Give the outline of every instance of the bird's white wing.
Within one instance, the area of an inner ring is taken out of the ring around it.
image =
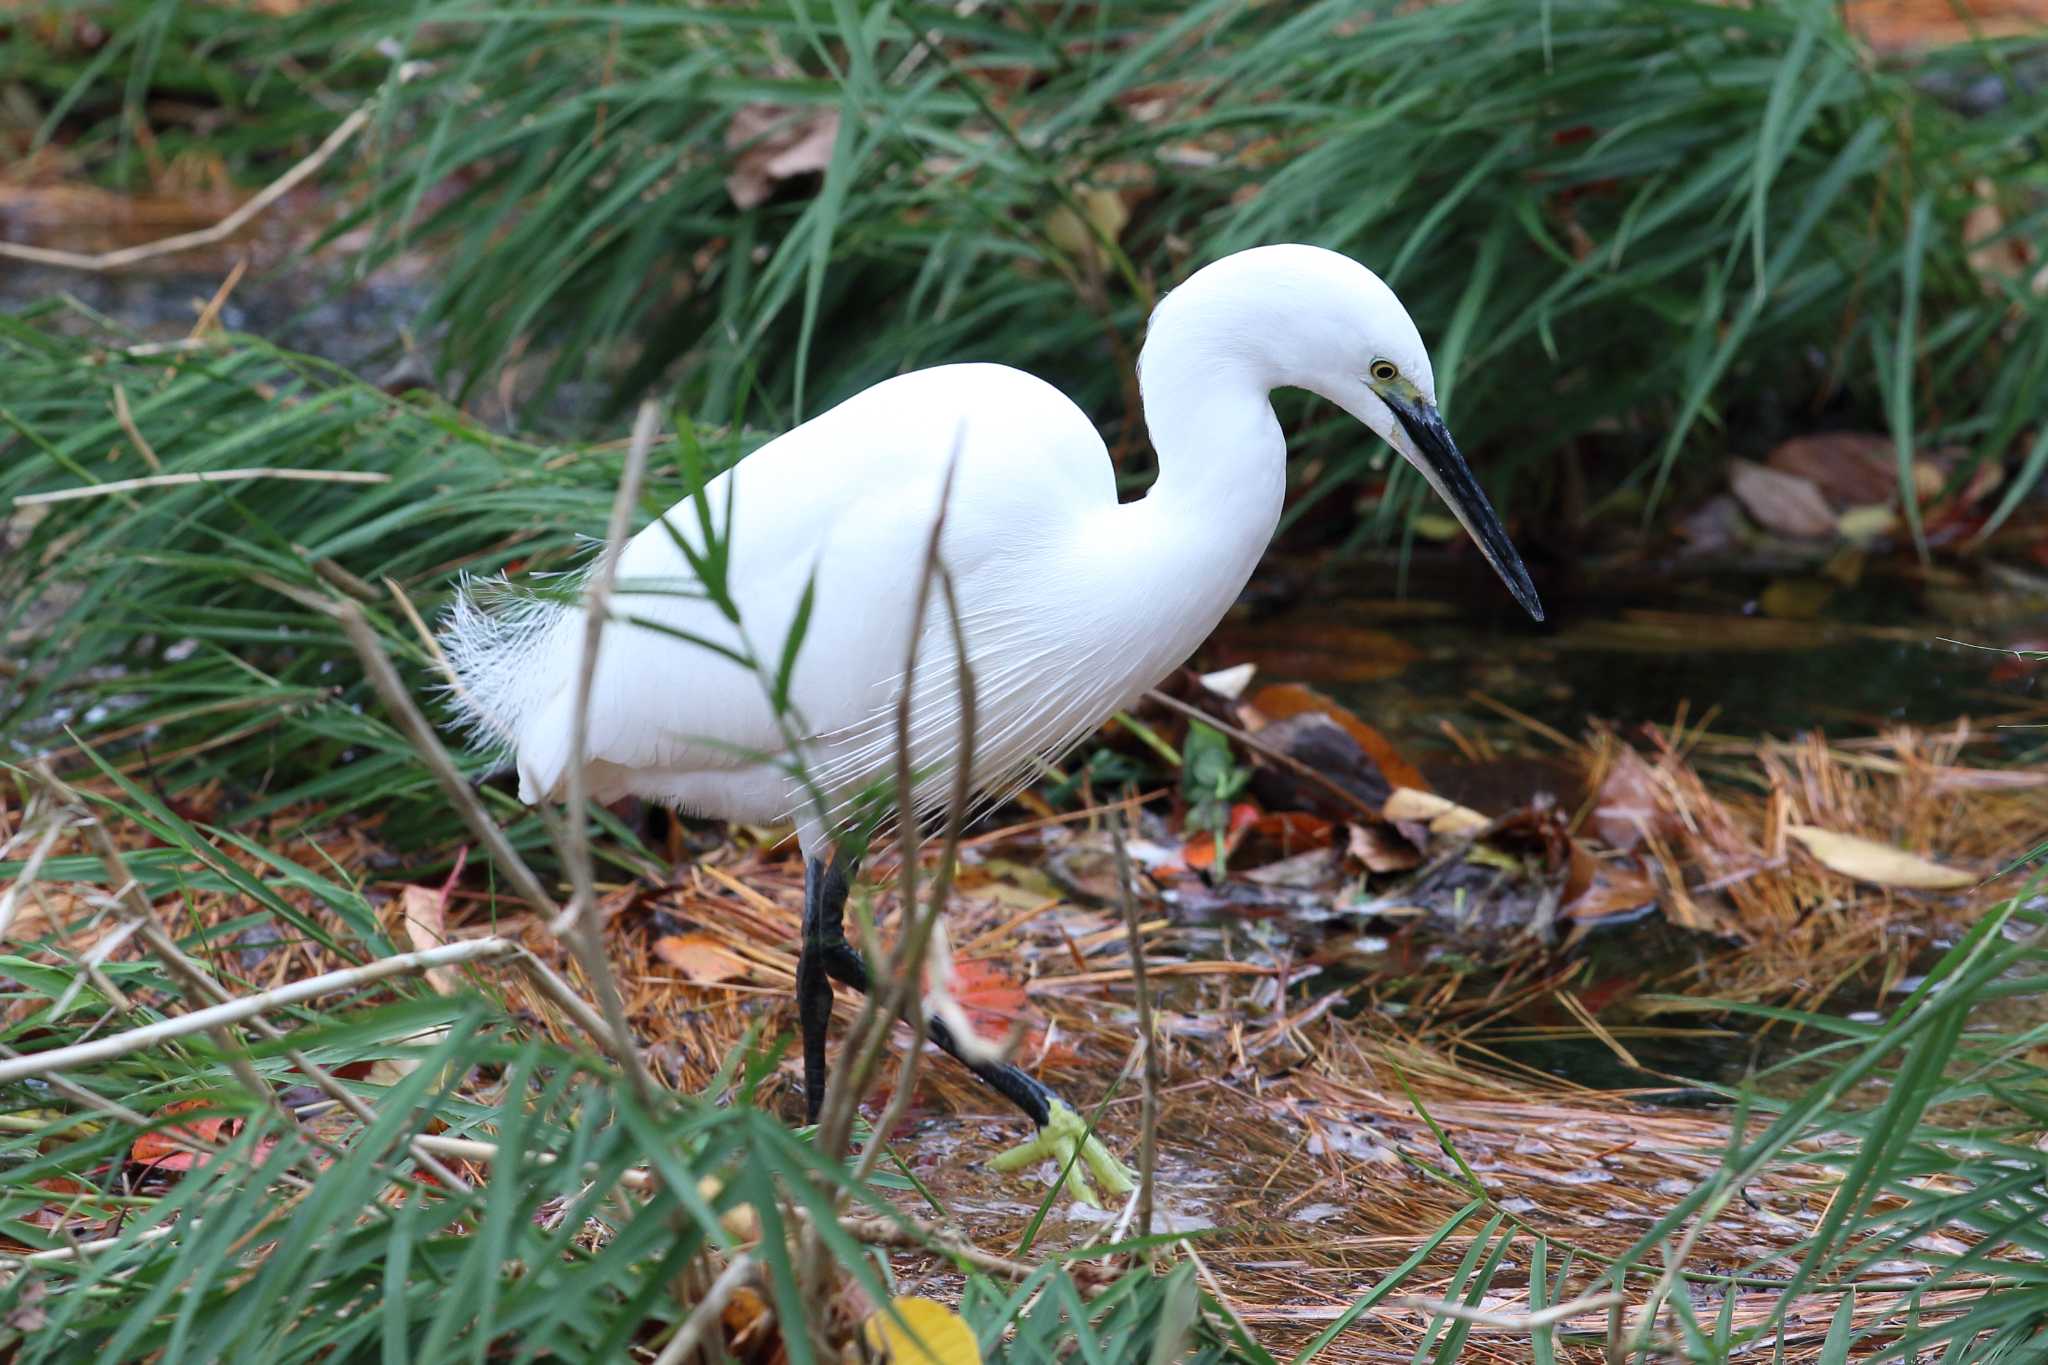
[[[877,717],[893,711],[933,524],[946,506],[942,555],[969,617],[1005,608],[1014,567],[1042,563],[1047,549],[1084,508],[1114,504],[1113,473],[1098,435],[1072,402],[1043,382],[1002,366],[964,365],[914,372],[876,386],[761,448],[706,489],[715,526],[730,520],[725,578],[739,622],[707,600],[677,537],[701,554],[704,540],[694,504],[686,501],[634,537],[620,558],[620,590],[599,656],[588,716],[594,790],[669,796],[712,814],[759,820],[789,813],[778,767],[792,758],[792,738],[821,747],[813,757],[843,778],[849,745],[870,744]],[[515,747],[527,800],[558,794],[568,759],[582,615],[570,609],[489,612],[460,606],[446,637],[474,720]],[[768,698],[808,584],[812,599],[781,717]],[[934,680],[946,669],[944,613],[933,599],[924,620],[926,669]]]

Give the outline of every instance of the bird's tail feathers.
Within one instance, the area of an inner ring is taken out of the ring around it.
[[[505,578],[465,579],[442,623],[439,638],[453,671],[453,680],[445,689],[450,706],[470,741],[480,747],[519,753],[523,788],[543,775],[527,772],[530,731],[574,684],[574,668],[581,651],[567,645],[563,632],[576,630],[582,616],[572,605],[580,593],[542,595],[514,588]],[[558,774],[550,774],[533,798],[544,796]]]

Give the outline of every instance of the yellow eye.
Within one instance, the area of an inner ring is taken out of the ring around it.
[[[1395,365],[1388,361],[1381,360],[1373,362],[1370,368],[1370,375],[1375,382],[1382,383],[1389,383],[1398,377],[1398,371]]]

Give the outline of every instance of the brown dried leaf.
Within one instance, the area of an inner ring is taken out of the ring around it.
[[[1853,432],[1826,432],[1791,438],[1772,450],[1766,460],[1770,469],[1811,482],[1837,505],[1888,504],[1898,492],[1894,440],[1887,435]]]
[[[692,933],[658,938],[653,945],[653,951],[658,958],[681,971],[687,980],[700,985],[710,985],[747,976],[749,969],[748,964],[707,933]]]
[[[1622,862],[1602,861],[1596,863],[1588,884],[1582,892],[1566,901],[1560,908],[1561,914],[1576,921],[1589,922],[1612,916],[1635,912],[1658,901],[1657,888],[1649,876],[1638,867]]]
[[[1322,713],[1344,729],[1374,763],[1391,786],[1427,791],[1429,785],[1415,765],[1406,760],[1383,734],[1336,701],[1306,686],[1289,683],[1264,686],[1252,693],[1247,702],[1257,716],[1246,717],[1251,729],[1306,713]]]
[[[1792,825],[1785,831],[1827,868],[1857,880],[1886,887],[1923,890],[1957,890],[1973,886],[1981,879],[1974,872],[1938,864],[1890,845],[1813,826]]]
[[[1350,857],[1373,873],[1388,873],[1409,870],[1419,866],[1422,860],[1420,852],[1394,830],[1370,825],[1351,824],[1349,828],[1347,851]]]
[[[1835,531],[1835,515],[1813,480],[1740,459],[1731,462],[1731,489],[1752,517],[1767,528],[1782,535],[1797,537],[1831,537]]]
[[[840,115],[836,107],[806,107],[763,102],[744,105],[733,114],[725,135],[726,148],[735,153],[733,167],[726,179],[726,188],[735,206],[745,211],[768,200],[781,182],[803,175],[822,172],[829,164],[839,131]]]
[[[414,950],[421,951],[444,945],[447,941],[445,894],[441,890],[408,884],[401,892],[400,913],[407,936]],[[425,980],[436,993],[450,995],[457,993],[461,984],[453,968],[435,967],[425,973]]]
[[[1671,837],[1681,826],[1669,808],[1668,794],[1649,765],[1633,748],[1615,746],[1591,813],[1591,824],[1602,844],[1626,852],[1636,848],[1646,836]]]
[[[16,1332],[23,1333],[38,1331],[47,1325],[47,1312],[40,1306],[48,1291],[42,1279],[31,1276],[18,1286],[13,1296],[15,1303],[5,1317],[6,1326]]]

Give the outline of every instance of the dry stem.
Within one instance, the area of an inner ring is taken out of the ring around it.
[[[392,476],[385,472],[260,467],[194,471],[143,476],[44,492],[19,495],[13,499],[13,506],[20,508],[118,494],[148,489],[258,479],[359,484],[380,484],[389,482]]]
[[[0,1061],[0,1085],[33,1077],[46,1080],[57,1073],[132,1053],[184,1036],[242,1022],[266,1012],[302,1003],[333,991],[354,990],[394,976],[421,973],[431,968],[516,955],[520,946],[508,940],[494,937],[438,946],[312,977],[264,992],[97,1039]]]
[[[614,1053],[621,1060],[643,1106],[653,1113],[659,1092],[640,1062],[622,998],[604,946],[586,825],[588,722],[589,699],[608,613],[610,592],[660,416],[658,404],[648,400],[639,409],[608,524],[605,548],[586,592],[585,627],[574,698],[563,855],[571,877],[572,893],[569,906],[552,920],[550,928],[565,939],[597,994]]]
[[[1139,1164],[1139,1186],[1135,1197],[1139,1236],[1149,1238],[1152,1232],[1155,1191],[1156,1144],[1161,1077],[1157,1053],[1157,1040],[1140,923],[1133,889],[1130,864],[1120,817],[1109,822],[1118,878],[1119,897],[1127,936],[1143,1060]]]
[[[147,243],[94,254],[81,253],[0,242],[0,258],[97,273],[224,241],[318,170],[370,121],[374,100],[354,110],[313,151],[213,226]],[[409,79],[422,68],[409,62],[398,73],[401,82]]]

